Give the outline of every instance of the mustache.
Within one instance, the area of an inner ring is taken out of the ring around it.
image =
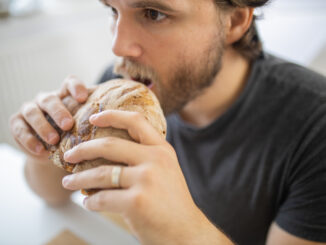
[[[152,68],[148,66],[142,65],[138,63],[127,59],[122,58],[118,60],[117,60],[114,67],[114,73],[121,75],[130,79],[134,78],[147,79],[151,80],[152,82],[155,81],[159,81],[159,78],[156,72]]]

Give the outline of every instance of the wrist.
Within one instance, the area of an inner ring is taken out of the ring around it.
[[[53,164],[48,160],[43,162],[42,159],[37,159],[28,157],[26,161],[24,171],[25,179],[30,188],[39,196],[45,200],[49,204],[55,206],[62,205],[66,203],[70,200],[70,196],[71,192],[63,188],[61,182],[63,177],[67,174],[64,170],[59,168]]]

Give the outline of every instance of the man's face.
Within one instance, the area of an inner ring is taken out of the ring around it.
[[[221,60],[224,47],[224,34],[218,11],[212,0],[105,0],[105,4],[111,7],[114,20],[112,28],[114,39],[112,48],[115,55],[122,58],[120,63],[115,66],[117,72],[129,78],[145,83],[157,96],[166,115],[172,112],[181,110],[186,103],[192,100],[213,82],[221,66]]]

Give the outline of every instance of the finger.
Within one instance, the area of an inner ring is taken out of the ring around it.
[[[71,129],[74,123],[72,116],[68,110],[64,105],[58,96],[53,93],[42,93],[40,94],[39,94],[36,100],[39,107],[49,115],[54,121],[62,130],[66,131]]]
[[[80,103],[82,103],[86,101],[88,97],[88,91],[86,87],[82,81],[75,76],[70,75],[65,79],[62,87],[60,91],[60,98],[62,98],[70,94],[76,100]]]
[[[22,114],[25,120],[41,138],[41,139],[49,144],[56,144],[59,140],[60,138],[57,132],[50,124],[45,117],[43,113],[37,105],[37,104],[31,102],[29,103],[25,103],[22,108]]]
[[[64,160],[70,163],[78,163],[85,160],[90,160],[99,158],[103,158],[114,162],[127,164],[130,165],[136,165],[149,159],[148,153],[148,149],[144,148],[147,147],[134,142],[114,137],[105,137],[84,142],[76,146],[72,149],[64,153]]]
[[[100,113],[90,116],[90,122],[94,125],[100,127],[112,127],[127,130],[130,136],[136,141],[142,144],[151,145],[155,145],[165,143],[164,139],[154,128],[146,119],[144,116],[137,112],[124,111],[118,110],[107,110]]]
[[[75,174],[67,175],[62,181],[62,185],[67,189],[71,190],[90,189],[110,189],[115,188],[112,183],[112,170],[114,166],[106,165],[98,167],[83,171]],[[133,177],[133,171],[132,167],[122,167],[119,180],[119,184],[121,188],[128,188],[131,186]]]
[[[50,152],[46,150],[46,149],[43,145],[42,143],[40,146],[41,147],[36,150],[38,152],[32,152],[26,148],[19,142],[15,139],[15,141],[23,152],[27,155],[31,155],[33,158],[34,156],[38,158],[49,159],[50,155]]]
[[[130,194],[125,190],[115,189],[117,190],[104,190],[90,196],[84,199],[84,206],[88,209],[94,211],[106,211],[116,213],[123,213],[127,210],[129,198]]]
[[[31,154],[39,156],[45,152],[44,146],[42,144],[33,134],[30,128],[26,123],[20,114],[15,114],[10,120],[10,126],[11,132],[14,137],[16,141],[22,148],[24,150]]]

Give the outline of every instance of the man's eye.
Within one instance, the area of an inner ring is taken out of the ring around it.
[[[146,9],[145,12],[145,17],[153,21],[157,22],[161,21],[167,17],[166,15],[156,10],[150,9]]]

